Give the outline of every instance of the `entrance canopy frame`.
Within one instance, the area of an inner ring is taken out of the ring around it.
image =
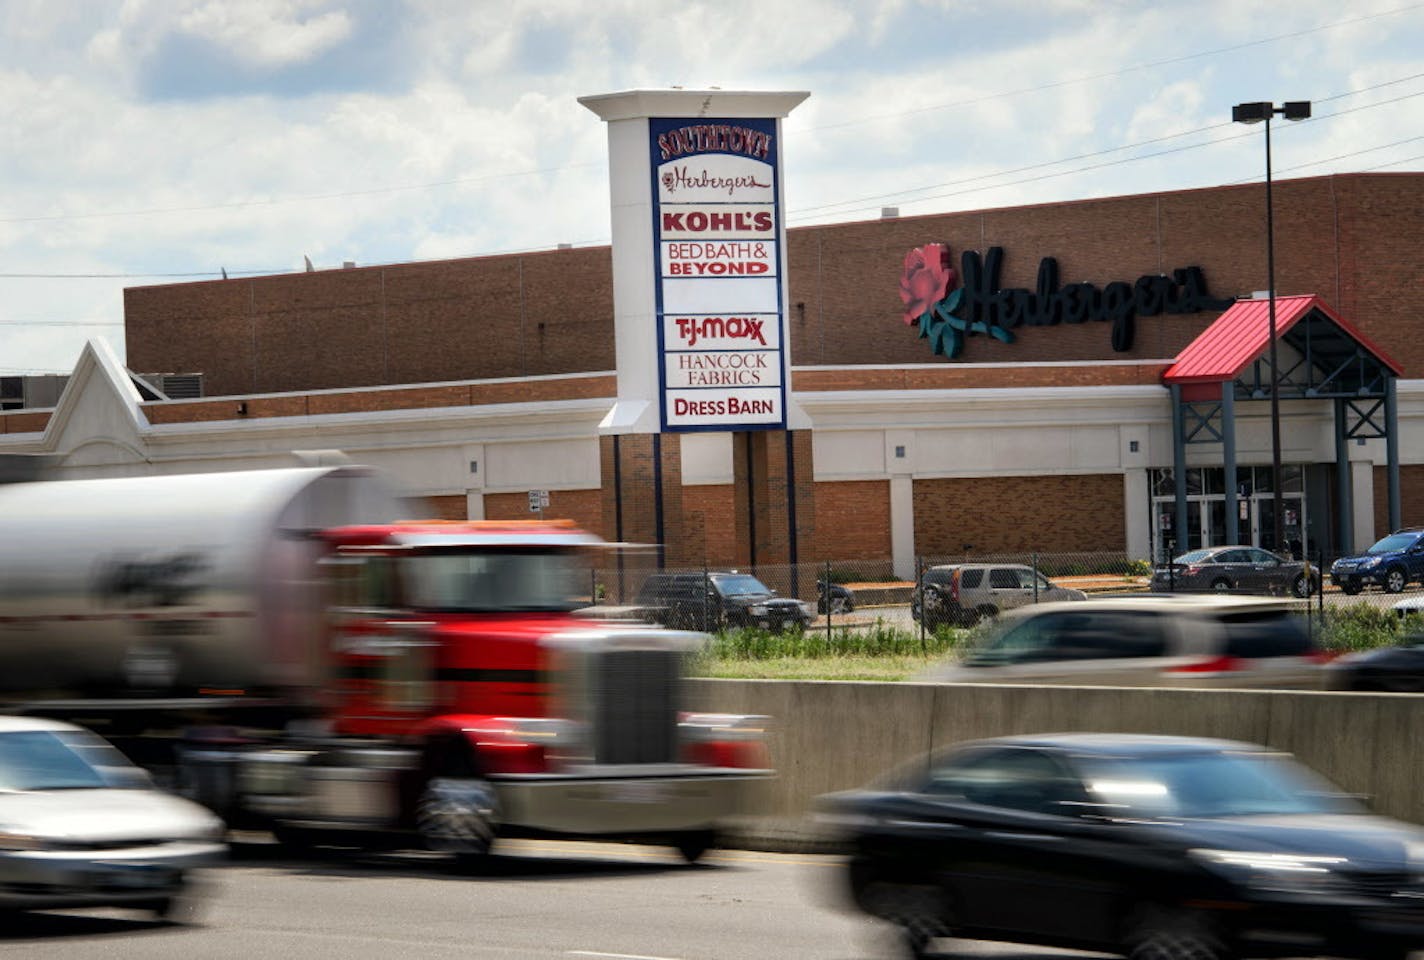
[[[1317,296],[1276,297],[1277,400],[1333,400],[1337,481],[1336,522],[1342,549],[1354,548],[1348,439],[1383,438],[1386,442],[1389,529],[1401,527],[1398,430],[1396,382],[1403,369],[1339,316]],[[1272,387],[1268,300],[1238,300],[1181,352],[1162,377],[1172,396],[1176,530],[1187,527],[1186,446],[1193,443],[1222,443],[1226,480],[1226,538],[1238,543],[1235,423],[1235,401],[1270,400]]]

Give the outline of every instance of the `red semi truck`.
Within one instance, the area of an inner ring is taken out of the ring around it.
[[[499,836],[548,835],[633,839],[672,844],[690,861],[702,855],[728,818],[742,812],[770,772],[762,717],[691,712],[686,708],[682,670],[705,636],[588,615],[591,563],[609,549],[596,537],[562,521],[401,521],[409,508],[371,471],[355,466],[153,477],[18,483],[0,486],[0,696],[10,711],[64,717],[97,728],[184,793],[211,805],[236,825],[266,827],[285,842],[408,843],[476,858]]]

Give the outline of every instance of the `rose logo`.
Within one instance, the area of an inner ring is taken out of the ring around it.
[[[677,185],[677,179],[675,175],[671,170],[662,175],[662,182],[668,193],[672,193],[676,191]]]
[[[979,320],[968,320],[958,315],[964,291],[960,288],[950,290],[957,276],[951,266],[949,247],[942,244],[933,243],[911,250],[906,256],[900,286],[900,296],[905,305],[903,320],[906,325],[919,324],[919,337],[930,339],[933,354],[955,358],[962,352],[965,333],[985,333],[1005,343],[1013,342],[1013,334],[1007,329]]]
[[[914,324],[937,303],[944,299],[955,278],[955,272],[950,266],[950,253],[948,248],[941,244],[928,244],[909,251],[905,257],[903,274],[900,283],[900,296],[905,305],[904,320],[906,325]]]

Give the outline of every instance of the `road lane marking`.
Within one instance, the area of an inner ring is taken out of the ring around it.
[[[636,955],[591,951],[574,950],[566,952],[570,955],[590,957],[607,958],[611,960],[681,960],[681,958],[666,957],[647,955]]]

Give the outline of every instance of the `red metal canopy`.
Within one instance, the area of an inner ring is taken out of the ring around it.
[[[1238,300],[1183,350],[1163,375],[1164,384],[1208,384],[1233,380],[1270,349],[1269,299]],[[1276,297],[1276,329],[1278,341],[1289,330],[1313,311],[1318,311],[1348,337],[1399,376],[1403,368],[1336,313],[1317,295]]]

